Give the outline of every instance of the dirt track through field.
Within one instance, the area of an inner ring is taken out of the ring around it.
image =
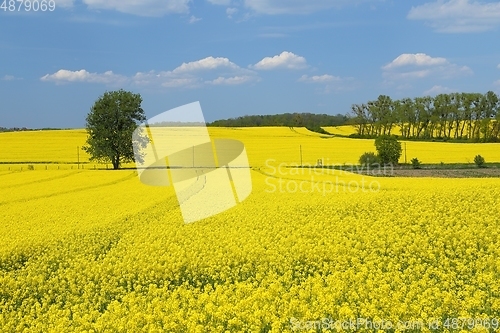
[[[451,178],[473,178],[496,177],[500,177],[500,168],[484,168],[482,169],[398,169],[394,169],[392,174],[396,177],[428,177]]]

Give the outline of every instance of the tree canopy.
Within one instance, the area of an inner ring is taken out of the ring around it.
[[[477,93],[462,93],[440,94],[434,97],[426,96],[412,99],[406,98],[399,100],[393,100],[388,96],[380,95],[377,100],[361,104],[353,104],[351,108],[353,116],[351,120],[357,130],[356,136],[363,137],[373,137],[384,135],[398,134],[407,139],[464,139],[479,142],[495,142],[500,141],[500,99],[494,92],[490,91],[485,94]],[[394,130],[398,127],[399,131]]]
[[[380,161],[383,165],[390,164],[397,164],[400,157],[402,153],[402,147],[400,142],[393,136],[386,135],[382,135],[375,139],[375,146],[378,154],[377,154]]]
[[[229,119],[219,120],[206,124],[209,126],[232,127],[248,127],[271,126],[305,127],[317,130],[322,126],[338,126],[346,124],[348,116],[339,114],[335,115],[304,113],[283,113],[285,114],[265,115],[248,115]]]
[[[112,163],[114,169],[118,169],[121,164],[134,161],[134,153],[132,135],[139,122],[145,121],[146,117],[144,111],[141,107],[142,100],[141,95],[122,90],[106,92],[96,100],[86,118],[86,128],[88,136],[86,144],[82,149],[90,155],[91,160],[108,163]],[[143,139],[147,140],[147,138],[138,138]]]

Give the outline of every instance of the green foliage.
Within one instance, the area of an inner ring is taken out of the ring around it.
[[[303,113],[283,113],[285,114],[267,115],[249,115],[228,119],[215,121],[211,123],[207,123],[207,126],[222,127],[248,127],[271,126],[304,127],[316,130],[323,126],[338,126],[346,124],[349,119],[348,116],[340,114],[334,115]]]
[[[371,152],[365,152],[360,156],[359,161],[360,165],[365,166],[371,166],[375,164],[380,164],[380,160],[378,156],[375,153]]]
[[[306,127],[308,130],[314,132],[326,135],[331,135],[331,133],[330,133],[322,128],[322,127],[317,126],[315,127]]]
[[[381,95],[377,99],[360,104],[352,104],[351,109],[351,118],[349,122],[356,128],[357,137],[362,138],[384,135],[400,134],[404,139],[439,141],[447,141],[466,140],[472,142],[500,142],[500,97],[495,93],[489,90],[486,94],[476,93],[460,93],[440,94],[434,97],[427,96],[397,100],[392,100],[389,96]]]
[[[421,167],[421,162],[417,159],[419,158],[413,158],[411,161],[411,162],[413,169],[420,169]]]
[[[147,142],[147,137],[141,136],[136,138],[138,142],[132,142],[132,135],[137,126],[137,122],[141,122],[146,120],[144,111],[141,107],[142,99],[140,95],[122,90],[105,92],[105,93],[97,99],[86,118],[86,128],[88,136],[86,146],[81,148],[90,155],[92,160],[106,163],[111,162],[114,169],[118,169],[122,163],[130,162],[134,161],[134,155],[133,144],[139,144],[139,147],[144,147]]]
[[[359,139],[374,139],[378,136],[374,135],[366,134],[361,134],[353,133],[347,136],[350,138]]]
[[[25,127],[20,128],[16,127],[12,128],[0,127],[0,132],[7,132],[24,131],[32,131],[32,129],[29,129]]]
[[[402,153],[402,147],[400,142],[393,136],[383,135],[375,138],[375,145],[381,164],[397,164],[400,157]]]
[[[477,167],[481,168],[485,167],[485,159],[480,155],[476,155],[474,158],[474,163],[475,163]]]

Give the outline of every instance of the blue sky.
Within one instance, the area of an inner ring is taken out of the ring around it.
[[[485,93],[490,90],[500,93],[500,1],[450,0],[398,1],[370,0],[55,0],[55,11],[11,11],[5,5],[0,11],[0,127],[85,127],[85,117],[95,100],[106,91],[123,88],[141,94],[148,118],[175,107],[199,100],[207,121],[250,114],[269,114],[289,112],[348,113],[352,104],[365,102],[385,93],[395,99],[458,91]]]

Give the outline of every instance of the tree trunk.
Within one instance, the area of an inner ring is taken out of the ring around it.
[[[120,156],[116,156],[112,158],[114,159],[112,161],[113,167],[114,171],[115,170],[119,169],[120,163]]]

